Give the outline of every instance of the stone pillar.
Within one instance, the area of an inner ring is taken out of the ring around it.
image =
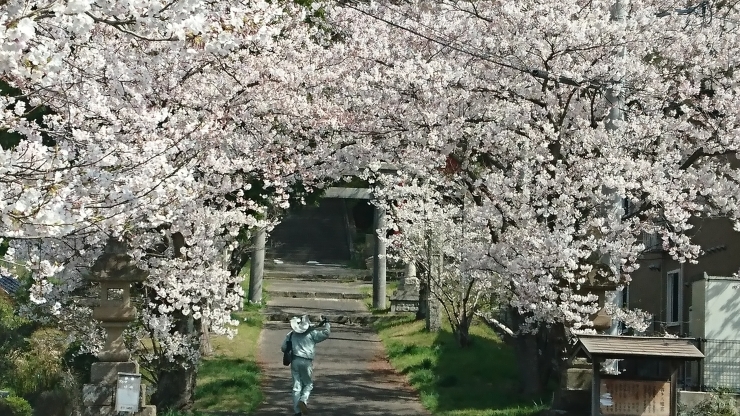
[[[382,238],[385,238],[386,229],[385,210],[379,207],[375,207],[375,225],[374,229],[376,230],[373,269],[373,308],[381,310],[386,309],[386,245]],[[377,235],[378,231],[381,235]]]
[[[407,260],[404,275],[399,284],[399,286],[392,296],[390,300],[392,312],[417,312],[419,309],[419,298],[420,282],[416,274],[416,264],[415,260]]]
[[[124,245],[112,239],[106,246],[105,252],[94,263],[87,278],[90,282],[99,282],[100,294],[99,306],[93,309],[93,316],[106,331],[106,342],[97,357],[100,361],[92,364],[90,384],[83,385],[83,416],[118,416],[119,412],[115,411],[115,398],[117,382],[119,372],[139,374],[139,364],[130,360],[131,356],[124,343],[122,333],[130,323],[136,319],[136,310],[130,300],[130,283],[143,281],[147,277],[147,273],[133,265]],[[142,384],[139,411],[129,415],[134,416],[156,416],[156,406],[146,406],[146,386]]]
[[[436,241],[431,233],[428,242],[428,251],[429,275],[423,300],[425,304],[425,319],[426,329],[431,332],[438,332],[441,328],[441,310],[439,302],[432,292],[435,290],[435,279],[440,279],[443,268],[443,259],[442,254],[435,243]]]
[[[252,246],[253,244],[250,266],[250,274],[248,298],[249,302],[258,304],[262,303],[262,292],[264,269],[266,238],[266,228],[259,228],[256,232],[252,239]]]
[[[441,310],[439,302],[431,292],[428,285],[425,295],[425,324],[427,331],[432,332],[436,332],[440,331],[441,327]]]

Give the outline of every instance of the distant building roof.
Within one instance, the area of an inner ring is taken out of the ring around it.
[[[682,338],[654,337],[622,336],[608,335],[579,335],[580,348],[591,358],[595,356],[601,358],[678,358],[690,360],[696,360],[704,358],[702,352],[693,344],[692,339]]]
[[[17,279],[10,276],[0,276],[0,290],[1,290],[9,294],[15,293],[20,287],[20,283]]]

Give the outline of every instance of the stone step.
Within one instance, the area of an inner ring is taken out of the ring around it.
[[[346,314],[342,315],[336,314],[323,314],[331,324],[336,324],[362,326],[370,326],[385,317],[403,315],[402,313],[388,313],[375,315],[368,313],[356,313],[354,314]],[[270,322],[289,322],[292,317],[297,315],[284,312],[264,312],[265,321]],[[309,315],[309,318],[314,325],[319,323],[319,315]]]
[[[267,292],[273,297],[286,298],[299,298],[322,299],[341,299],[360,300],[365,298],[365,295],[361,293],[328,292],[314,292],[292,291],[275,291],[271,290]]]
[[[290,298],[281,297],[277,298],[270,298],[264,310],[269,313],[284,312],[295,315],[307,314],[310,315],[318,315],[322,314],[329,315],[339,315],[363,313],[369,313],[365,304],[359,300],[353,299],[327,299],[305,298]]]
[[[265,279],[296,279],[306,281],[340,281],[344,282],[371,281],[373,272],[372,269],[353,269],[336,265],[316,264],[285,263],[279,264],[272,263],[268,260],[265,265],[264,273]],[[388,280],[399,279],[403,274],[403,269],[387,268],[386,275]]]
[[[362,301],[355,299],[345,299],[297,298],[278,297],[269,299],[266,306],[263,310],[263,314],[268,321],[288,322],[292,316],[308,315],[310,320],[314,323],[318,323],[321,315],[325,317],[331,322],[335,323],[357,325],[369,325],[379,318],[370,312]]]
[[[310,282],[298,279],[266,279],[265,284],[266,291],[271,298],[291,298],[314,299],[351,299],[356,300],[363,299],[372,287],[370,284],[354,282],[348,283],[344,283],[333,281]]]
[[[302,275],[298,276],[288,273],[269,273],[265,272],[265,278],[268,279],[274,278],[283,279],[289,278],[310,282],[318,282],[332,280],[330,281],[347,282],[372,282],[372,275],[360,276],[332,275],[323,275],[319,274],[313,275]],[[387,280],[392,280],[392,278],[387,276]]]

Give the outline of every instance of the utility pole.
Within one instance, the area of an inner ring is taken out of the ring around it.
[[[623,110],[624,102],[624,62],[623,62],[626,51],[626,47],[622,46],[617,53],[620,63],[614,66],[612,79],[605,93],[605,97],[609,106],[610,106],[608,119],[606,125],[606,129],[614,135],[619,128],[619,122],[624,121],[624,114]],[[611,9],[611,20],[613,23],[622,24],[626,21],[627,13],[627,7],[626,0],[616,0]],[[605,303],[608,302],[618,308],[623,307],[623,289],[619,289],[605,294]],[[613,214],[621,218],[623,207],[622,199],[618,196],[614,195],[611,208]],[[619,273],[621,267],[619,260],[610,255],[608,259],[609,265],[613,272]],[[619,335],[619,322],[613,320],[611,326],[606,332],[611,335]]]
[[[613,67],[612,77],[605,92],[605,98],[609,107],[609,113],[605,128],[611,134],[617,134],[620,122],[624,120],[623,108],[624,104],[624,66],[625,46],[621,46],[616,54],[619,63]],[[626,20],[627,15],[626,0],[616,0],[610,10],[610,19],[612,23],[623,24]],[[606,292],[604,302],[612,305],[616,308],[623,308],[623,288],[612,291]],[[615,218],[621,218],[623,214],[623,199],[610,190],[612,196],[608,214],[612,214]],[[605,260],[612,271],[618,278],[621,268],[620,260],[610,253]],[[618,321],[612,318],[611,325],[605,332],[610,335],[620,335],[620,325]],[[605,369],[613,373],[618,373],[618,360],[609,360],[603,364]]]

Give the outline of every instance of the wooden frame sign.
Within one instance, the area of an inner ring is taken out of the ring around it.
[[[671,381],[651,381],[602,378],[600,385],[599,405],[601,414],[607,416],[671,416]]]

